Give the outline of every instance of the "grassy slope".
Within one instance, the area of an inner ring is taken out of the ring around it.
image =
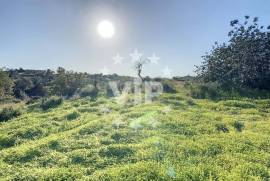
[[[100,99],[95,102],[84,99],[66,101],[60,107],[45,112],[40,110],[37,105],[32,105],[27,108],[27,112],[18,118],[5,123],[0,123],[0,180],[31,180],[42,179],[47,180],[54,179],[71,180],[75,178],[83,180],[188,180],[201,180],[214,179],[237,180],[244,179],[265,180],[269,179],[270,169],[270,100],[247,100],[214,102],[209,100],[192,100],[182,92],[175,94],[164,94],[157,100],[151,104],[145,104],[133,106],[133,104],[119,105],[112,99]],[[233,125],[236,120],[244,123],[244,129],[240,132],[235,129]],[[110,108],[110,112],[103,108]],[[78,118],[76,112],[80,113]]]

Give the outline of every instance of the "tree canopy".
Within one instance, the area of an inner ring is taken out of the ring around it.
[[[12,94],[13,82],[13,81],[6,72],[1,69],[0,70],[0,98],[7,96],[11,94]]]
[[[217,43],[213,46],[212,50],[203,57],[204,60],[201,66],[198,66],[196,71],[199,78],[205,82],[217,82],[224,86],[222,87],[237,88],[243,87],[265,89],[270,90],[270,26],[266,27],[259,25],[257,17],[251,19],[249,16],[245,16],[243,24],[238,20],[234,20],[230,22],[232,29],[228,34],[229,38],[228,43],[219,44]]]

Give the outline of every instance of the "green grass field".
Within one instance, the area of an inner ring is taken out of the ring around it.
[[[270,100],[265,99],[259,100],[249,99],[216,101],[190,99],[187,91],[183,90],[175,94],[163,94],[151,104],[145,104],[133,105],[131,101],[131,94],[125,104],[118,104],[114,98],[100,98],[95,101],[87,99],[65,100],[63,104],[58,107],[45,111],[39,108],[40,102],[24,106],[22,115],[16,118],[0,124],[0,180],[147,180],[270,180]]]

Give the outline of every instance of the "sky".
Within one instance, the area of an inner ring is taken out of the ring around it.
[[[200,65],[203,55],[210,50],[215,41],[222,43],[227,41],[227,34],[230,29],[229,22],[236,18],[241,20],[245,15],[258,16],[262,25],[270,25],[270,0],[228,0],[224,1],[210,0],[85,0],[0,0],[0,67],[34,69],[55,69],[60,66],[68,70],[72,70],[81,72],[96,73],[104,72],[125,75],[134,75],[135,71],[130,55],[136,48],[143,58],[151,57],[154,52],[159,59],[156,63],[149,63],[143,66],[143,75],[155,76],[175,76],[194,75],[195,65]],[[103,20],[108,20],[114,25],[115,33],[111,39],[103,39],[97,32],[97,24]],[[123,57],[122,62],[116,64],[113,58],[118,54]]]

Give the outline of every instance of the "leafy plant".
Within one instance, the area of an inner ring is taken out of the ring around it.
[[[166,82],[164,82],[162,83],[163,87],[163,91],[166,93],[176,93],[177,92],[175,88],[172,84],[173,83]]]
[[[46,110],[57,107],[63,103],[63,98],[61,97],[54,96],[46,99],[43,99],[40,106],[43,110]]]
[[[91,99],[95,100],[97,98],[98,94],[98,89],[90,85],[87,86],[81,89],[80,94],[81,97],[91,97]]]
[[[244,128],[244,123],[239,121],[235,121],[233,124],[234,128],[239,132],[241,132]]]
[[[203,56],[204,61],[201,66],[197,67],[197,71],[198,77],[205,82],[218,82],[222,84],[225,89],[238,88],[244,87],[264,89],[270,89],[270,63],[269,59],[270,53],[270,31],[269,33],[270,25],[265,30],[264,26],[260,26],[258,22],[258,18],[256,17],[252,20],[249,16],[245,16],[245,21],[241,24],[238,19],[231,21],[232,30],[228,34],[230,39],[228,44],[220,44],[216,43],[210,53]]]
[[[7,108],[3,108],[1,112],[0,110],[0,122],[8,121],[9,120],[17,117],[21,115],[23,113],[18,109],[16,109],[12,107],[5,107]]]
[[[215,126],[218,131],[223,131],[221,132],[228,133],[229,131],[229,130],[226,125],[227,124],[221,123],[217,123]]]
[[[69,114],[66,116],[67,120],[73,120],[79,117],[80,117],[80,115],[77,111],[73,111],[73,112]]]
[[[5,96],[11,95],[13,86],[14,84],[13,80],[12,80],[6,72],[1,69],[0,70],[0,98],[1,98]]]

